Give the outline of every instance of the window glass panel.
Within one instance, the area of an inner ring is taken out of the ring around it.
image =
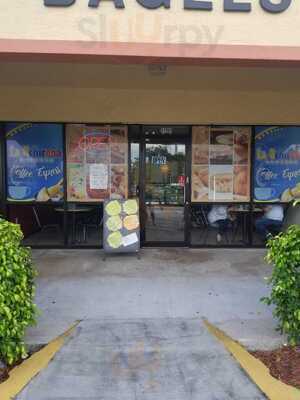
[[[130,147],[130,181],[129,196],[132,197],[136,197],[138,192],[139,182],[139,174],[140,152],[140,146],[139,142],[132,142],[131,140]]]
[[[265,245],[268,235],[276,235],[287,228],[290,224],[294,223],[291,221],[297,220],[297,213],[293,214],[293,207],[283,204],[276,204],[256,203],[253,208],[253,222],[252,226],[253,232],[253,245]]]
[[[102,203],[98,204],[83,204],[81,203],[73,204],[68,203],[66,208],[67,218],[67,222],[68,244],[72,246],[95,246],[100,247],[102,244],[103,216],[103,210]]]
[[[52,202],[62,201],[64,196],[63,191],[63,126],[59,124],[15,123],[7,123],[6,128],[7,168],[7,193],[9,201]]]
[[[145,200],[146,208],[145,213],[146,241],[151,242],[183,242],[185,238],[185,219],[184,206],[185,200],[186,152],[186,148],[185,144],[175,143],[146,143],[146,161]]]
[[[152,144],[146,143],[146,170],[145,201],[152,204],[183,205],[185,198],[185,186],[181,184],[181,178],[185,179],[185,169],[186,149],[184,144]]]
[[[208,245],[215,246],[246,246],[250,244],[250,239],[251,209],[249,204],[239,204],[233,203],[231,204],[192,204],[191,209],[191,240],[193,245],[200,245],[204,246]]]
[[[59,205],[37,203],[32,205],[22,204],[8,204],[8,219],[12,222],[20,224],[24,237],[23,244],[37,246],[49,246],[64,245],[64,224],[63,213],[58,212]]]
[[[300,127],[260,126],[255,127],[255,154],[254,177],[254,199],[258,202],[283,202],[287,203],[295,199],[300,198]]]
[[[250,171],[251,131],[251,127],[235,127],[213,128],[202,126],[194,126],[192,136],[192,202],[250,202]]]
[[[110,198],[127,198],[128,194],[128,148],[127,127],[123,126],[94,126],[74,124],[69,124],[66,129],[67,149],[67,171],[68,201],[77,202],[101,202]]]

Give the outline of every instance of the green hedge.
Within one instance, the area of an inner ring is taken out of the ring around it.
[[[19,225],[13,224],[3,219],[0,219],[0,358],[9,365],[13,364],[23,358],[27,358],[26,347],[24,341],[25,330],[29,326],[35,323],[36,308],[33,302],[34,294],[34,280],[36,273],[32,265],[30,249],[22,246],[21,243],[23,236]]]
[[[268,250],[267,261],[274,266],[271,278],[268,280],[272,288],[270,296],[262,299],[266,304],[275,306],[274,315],[279,320],[279,327],[280,331],[288,336],[290,344],[295,345],[300,344],[300,225],[293,225],[285,232],[281,233],[274,238],[269,240],[267,244]]]

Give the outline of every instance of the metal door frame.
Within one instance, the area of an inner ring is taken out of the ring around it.
[[[184,237],[183,241],[146,241],[146,227],[143,218],[141,222],[141,244],[145,247],[190,247],[190,211],[191,189],[191,126],[186,126],[187,135],[174,135],[166,136],[162,135],[156,137],[151,140],[151,143],[156,144],[162,143],[165,144],[184,144],[186,149],[185,170],[186,181],[185,186],[185,204],[183,205],[184,217]],[[146,139],[145,130],[150,127],[159,129],[167,125],[143,125],[141,128],[141,133],[140,164],[140,173],[139,188],[140,210],[144,210],[146,206],[145,201],[146,168]]]

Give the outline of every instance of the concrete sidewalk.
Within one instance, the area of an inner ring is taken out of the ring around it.
[[[132,256],[114,256],[103,262],[99,250],[55,250],[35,251],[33,255],[39,271],[37,290],[37,304],[42,311],[37,327],[28,331],[28,341],[32,344],[45,343],[64,331],[77,320],[82,320],[74,336],[53,361],[19,396],[17,400],[119,400],[135,399],[148,400],[184,400],[189,399],[202,400],[263,399],[263,397],[219,343],[207,332],[202,322],[203,316],[249,348],[269,348],[277,346],[284,341],[276,331],[271,309],[262,304],[259,299],[268,293],[264,277],[270,274],[271,270],[263,260],[264,252],[259,250],[245,250],[143,249],[141,261]]]
[[[73,337],[54,359],[48,368],[44,371],[18,396],[18,400],[137,400],[261,400],[266,399],[246,376],[222,346],[208,332],[199,320],[183,319],[151,319],[135,321],[126,320],[102,321],[89,320],[81,323]]]
[[[27,338],[30,344],[41,344],[46,343],[64,331],[77,320],[96,319],[126,319],[185,318],[190,319],[204,317],[250,348],[271,348],[283,343],[283,338],[275,330],[276,324],[272,316],[272,310],[260,302],[260,298],[269,292],[264,278],[270,274],[271,269],[264,261],[265,250],[215,250],[173,249],[143,249],[141,261],[132,256],[113,256],[103,262],[100,250],[44,250],[34,251],[34,259],[39,271],[36,300],[38,306],[42,311],[37,327],[29,330]]]

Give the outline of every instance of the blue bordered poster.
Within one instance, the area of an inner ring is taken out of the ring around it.
[[[27,123],[6,123],[7,155],[7,192],[8,200],[19,201],[39,201],[43,202],[52,201],[59,201],[63,199],[63,126],[59,124]]]
[[[300,127],[261,126],[257,126],[255,130],[255,157],[254,180],[254,197],[256,201],[273,201],[290,202],[296,198],[300,198]]]

